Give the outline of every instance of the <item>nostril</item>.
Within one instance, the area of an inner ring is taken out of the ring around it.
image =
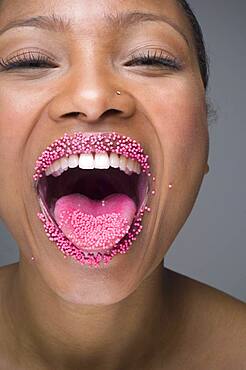
[[[120,110],[114,109],[110,109],[102,113],[101,118],[105,118],[114,115],[112,116],[118,115],[122,113]],[[64,118],[68,117],[72,118],[80,116],[80,115],[85,116],[87,116],[84,113],[80,112],[69,112],[71,113],[67,113],[63,115]]]
[[[117,109],[110,109],[106,111],[101,115],[101,118],[104,118],[112,116],[119,115],[123,112]]]
[[[63,117],[76,117],[80,115],[82,113],[78,112],[69,112],[71,113],[64,114]]]

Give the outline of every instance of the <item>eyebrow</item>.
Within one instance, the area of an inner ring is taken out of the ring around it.
[[[167,24],[170,26],[182,36],[188,46],[190,46],[190,44],[188,38],[185,33],[179,25],[170,18],[164,15],[157,14],[148,12],[142,12],[136,11],[134,12],[127,12],[121,13],[114,15],[107,15],[106,17],[111,23],[115,23],[122,27],[126,27],[131,25],[135,25],[139,23],[150,22],[158,22]]]
[[[170,26],[182,36],[188,46],[190,46],[189,41],[185,33],[180,26],[167,16],[153,13],[135,11],[131,12],[118,13],[114,15],[105,15],[104,17],[110,24],[122,27],[126,27],[131,25],[135,25],[139,23],[148,22],[160,22],[168,24]],[[49,31],[62,32],[68,32],[72,30],[72,22],[68,19],[62,18],[53,13],[53,14],[46,16],[39,16],[11,21],[4,28],[0,29],[0,35],[11,29],[15,28],[24,27],[35,27],[40,29],[44,29]]]
[[[29,18],[15,20],[8,23],[4,28],[0,29],[0,35],[1,35],[7,31],[14,28],[25,27],[34,27],[51,31],[59,32],[63,32],[68,31],[71,29],[71,22],[63,18],[61,18],[54,14],[51,15],[47,16],[37,16]]]

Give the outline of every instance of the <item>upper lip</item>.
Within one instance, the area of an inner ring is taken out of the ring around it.
[[[140,163],[142,172],[146,172],[150,169],[149,160],[149,156],[145,152],[143,147],[140,143],[128,136],[119,134],[115,132],[100,132],[96,133],[86,132],[76,132],[70,135],[65,133],[61,138],[57,139],[46,148],[39,157],[36,162],[33,178],[35,182],[45,174],[45,170],[55,161],[67,155],[76,154],[80,154],[86,152],[86,144],[87,146],[87,152],[104,150],[126,155],[130,158],[135,159]]]

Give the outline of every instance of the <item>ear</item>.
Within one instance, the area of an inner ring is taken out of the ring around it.
[[[204,171],[205,176],[209,171],[210,169],[208,164],[206,164]]]

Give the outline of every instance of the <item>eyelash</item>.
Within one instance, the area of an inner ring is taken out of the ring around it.
[[[144,65],[148,67],[155,67],[155,68],[159,67],[171,69],[176,70],[180,70],[182,67],[180,62],[177,58],[169,56],[170,55],[165,55],[163,50],[159,51],[155,50],[155,51],[151,53],[149,49],[147,53],[147,54],[143,52],[136,57],[135,56],[131,56],[132,60],[128,62],[127,61],[126,66],[136,65],[140,65],[138,66]]]
[[[34,68],[39,67],[46,68],[51,66],[55,66],[54,62],[52,62],[52,60],[46,56],[38,53],[26,52],[25,53],[19,54],[18,54],[9,60],[5,61],[4,59],[0,58],[0,65],[4,70],[8,70],[20,68],[29,68],[27,67]]]
[[[131,61],[127,62],[124,66],[142,66],[158,68],[158,67],[171,69],[176,70],[180,70],[182,66],[180,62],[175,58],[170,56],[164,55],[164,52],[155,50],[153,54],[148,50],[147,54],[143,52],[137,56],[131,56]],[[27,52],[15,56],[9,60],[5,61],[4,59],[0,58],[0,65],[4,70],[8,70],[22,68],[42,68],[55,67],[54,62],[46,56],[38,53]]]

